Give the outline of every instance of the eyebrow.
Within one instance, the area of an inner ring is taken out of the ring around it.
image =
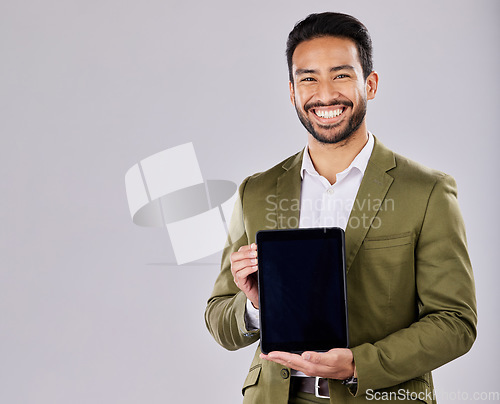
[[[330,72],[334,72],[342,70],[349,70],[353,71],[355,70],[353,66],[349,65],[341,65],[339,66],[335,66],[330,69]],[[302,74],[314,74],[318,73],[318,71],[314,69],[297,69],[294,76],[298,76]]]

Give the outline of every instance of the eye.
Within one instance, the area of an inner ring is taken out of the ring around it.
[[[302,82],[310,82],[315,81],[313,77],[306,77],[300,80]]]
[[[346,74],[340,74],[335,77],[337,79],[347,78],[350,77]]]

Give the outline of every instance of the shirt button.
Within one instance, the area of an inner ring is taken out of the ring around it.
[[[333,188],[329,188],[327,191],[328,194],[331,195],[335,192],[334,191]]]
[[[290,373],[288,369],[284,368],[282,368],[280,373],[282,378],[285,379],[287,379],[290,375]]]

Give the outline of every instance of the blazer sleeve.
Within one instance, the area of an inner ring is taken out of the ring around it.
[[[247,330],[244,318],[247,296],[235,285],[231,270],[230,256],[242,246],[249,244],[249,240],[245,227],[243,213],[244,192],[248,181],[247,177],[239,187],[239,197],[235,204],[229,227],[228,239],[222,255],[221,266],[221,271],[217,279],[211,296],[208,301],[205,313],[206,326],[213,337],[220,345],[229,350],[235,350],[249,345],[256,341],[260,338],[260,330]]]
[[[415,269],[419,311],[418,320],[408,327],[397,331],[374,343],[364,343],[352,349],[358,375],[358,395],[365,393],[367,389],[376,389],[392,386],[426,373],[466,353],[471,347],[475,339],[477,318],[474,281],[467,249],[464,224],[459,209],[457,200],[456,183],[452,177],[444,175],[438,178],[430,194],[415,249]]]

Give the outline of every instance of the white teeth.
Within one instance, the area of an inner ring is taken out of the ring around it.
[[[343,111],[343,109],[341,108],[339,109],[326,111],[322,110],[315,110],[315,114],[319,117],[329,119],[336,117],[338,117]]]

